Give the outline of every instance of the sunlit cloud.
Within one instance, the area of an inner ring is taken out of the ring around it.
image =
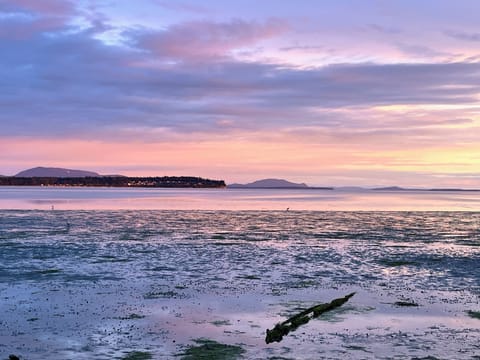
[[[161,171],[225,177],[230,181],[253,180],[260,176],[287,176],[319,185],[400,182],[445,184],[457,174],[462,185],[466,180],[461,174],[474,174],[480,163],[477,145],[480,141],[480,47],[474,12],[461,1],[456,8],[462,19],[437,9],[432,13],[421,4],[413,15],[410,2],[379,5],[350,3],[351,12],[345,14],[337,2],[325,1],[321,7],[305,1],[296,5],[261,2],[254,11],[249,1],[228,6],[219,2],[203,2],[139,1],[134,10],[130,2],[120,1],[115,9],[107,2],[50,0],[46,1],[2,0],[0,4],[0,99],[1,173],[11,173],[28,166],[51,165],[147,175]],[[148,16],[140,17],[142,7]],[[382,171],[386,179],[377,178]],[[452,6],[442,2],[444,9]]]
[[[147,30],[143,29],[134,31],[129,35],[135,40],[135,46],[152,52],[158,58],[187,60],[196,62],[206,60],[215,61],[219,57],[232,56],[233,50],[253,45],[262,40],[277,36],[286,31],[288,27],[287,22],[276,19],[268,19],[265,23],[249,22],[239,19],[235,19],[228,22],[219,23],[206,21],[200,21],[178,24],[169,27],[165,30]]]

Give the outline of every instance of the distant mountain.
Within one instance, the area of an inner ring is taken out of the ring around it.
[[[396,186],[389,186],[391,187],[387,187],[375,188],[371,190],[386,191],[400,191],[409,190],[404,188]]]
[[[397,186],[393,186],[389,187],[386,187],[374,188],[370,190],[379,191],[405,191],[414,192],[423,191],[442,192],[453,192],[472,191],[479,192],[480,190],[480,189],[475,189],[453,188],[405,188]]]
[[[26,170],[22,171],[15,175],[15,177],[56,177],[60,178],[65,177],[77,178],[80,177],[97,177],[102,176],[95,172],[80,170],[76,170],[60,168],[36,167]]]
[[[256,181],[246,184],[231,184],[227,186],[230,188],[310,188],[306,184],[302,183],[296,183],[290,182],[286,180],[280,179],[264,179]]]
[[[335,190],[348,191],[364,191],[368,189],[362,187],[356,186],[342,186],[340,187],[335,187]]]
[[[480,189],[472,189],[454,188],[431,188],[433,189],[428,189],[428,191],[449,192],[459,192],[468,191],[479,192],[480,190]]]

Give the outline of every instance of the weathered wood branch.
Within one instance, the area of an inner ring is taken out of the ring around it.
[[[348,301],[356,293],[352,293],[342,298],[335,299],[329,303],[324,303],[308,308],[280,323],[277,323],[272,330],[267,329],[265,341],[268,344],[274,342],[279,342],[290,332],[296,330],[300,326],[307,323],[312,319],[315,318],[324,313],[339,307]]]

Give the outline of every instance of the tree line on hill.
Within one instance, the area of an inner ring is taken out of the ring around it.
[[[219,188],[227,186],[223,180],[213,180],[196,177],[190,177],[186,176],[174,177],[167,176],[161,177],[134,177],[114,176],[112,177],[106,176],[104,177],[13,177],[0,177],[0,186],[67,186],[94,187],[152,187],[175,188]]]

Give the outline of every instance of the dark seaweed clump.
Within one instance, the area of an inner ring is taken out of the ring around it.
[[[239,346],[223,344],[217,342],[212,340],[206,339],[197,339],[193,341],[199,345],[188,347],[183,354],[180,354],[182,360],[188,360],[232,360],[237,359],[246,351]]]
[[[122,360],[148,360],[153,358],[151,354],[152,353],[146,352],[138,351],[134,351],[127,354],[127,355],[122,358]]]
[[[395,306],[404,307],[416,307],[420,306],[416,303],[412,301],[398,301],[394,303]]]
[[[467,311],[468,316],[472,317],[473,318],[480,319],[480,311],[474,311],[471,310]]]
[[[415,262],[409,260],[397,259],[382,259],[378,260],[378,263],[385,266],[392,267],[408,266],[415,265]]]

